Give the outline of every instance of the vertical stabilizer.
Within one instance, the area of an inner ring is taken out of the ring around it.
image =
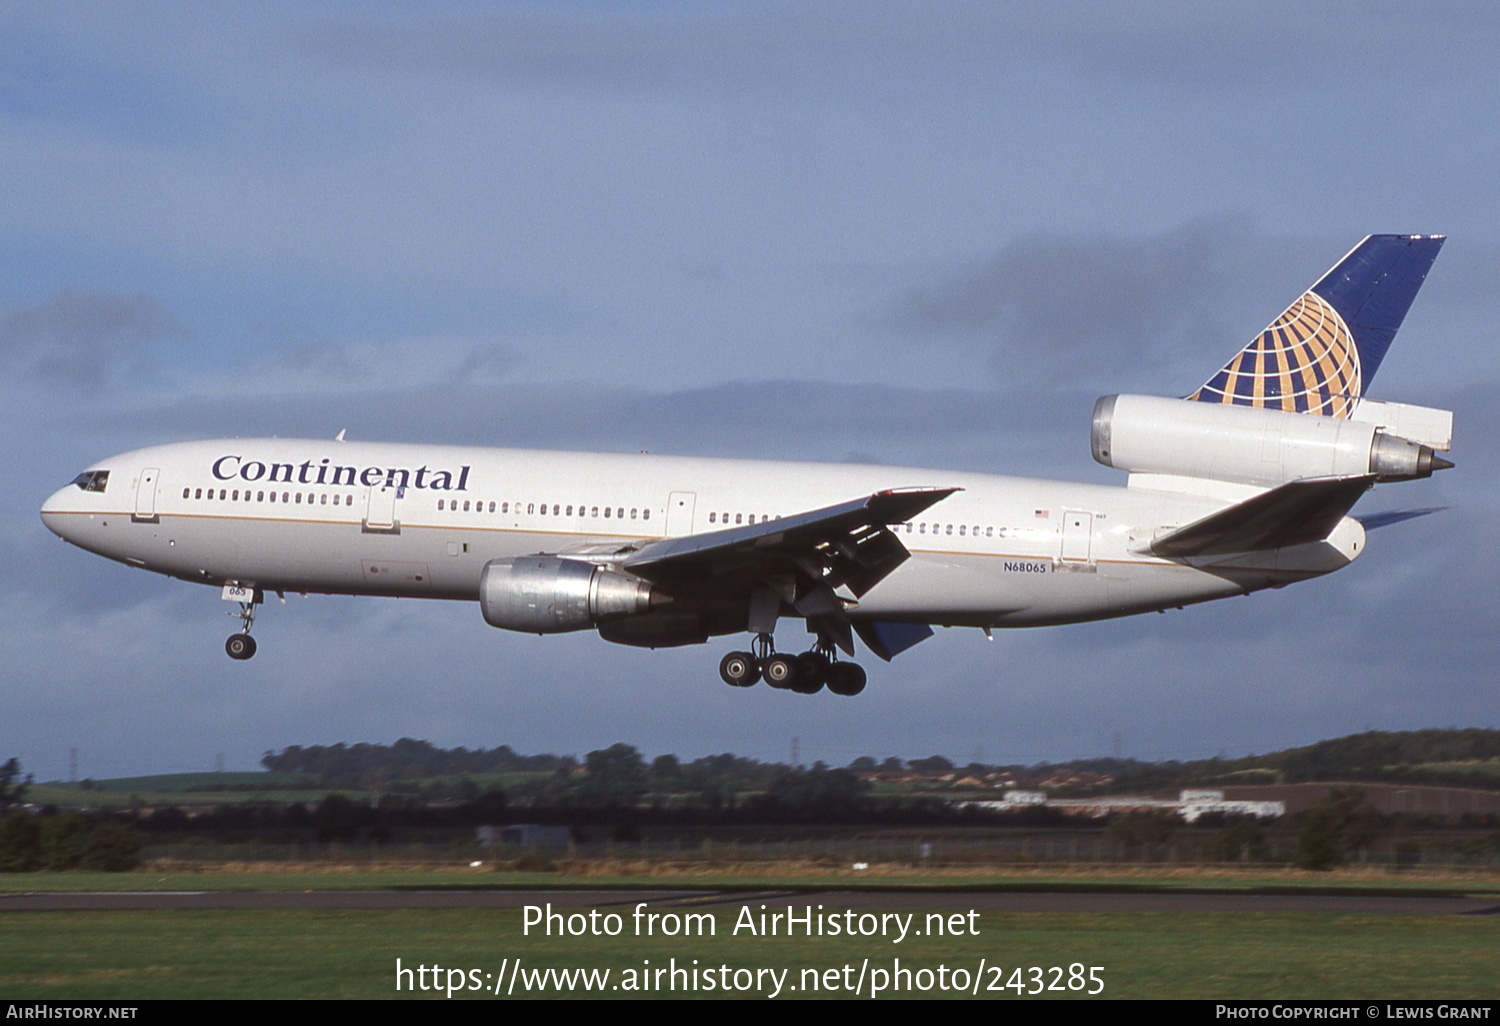
[[[1367,237],[1189,399],[1344,418],[1348,418],[1376,372],[1443,243],[1443,236],[1403,235],[1374,235]]]

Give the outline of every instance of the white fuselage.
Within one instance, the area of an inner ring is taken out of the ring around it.
[[[478,600],[481,571],[490,559],[580,550],[711,531],[814,510],[891,488],[944,486],[963,489],[893,530],[912,556],[849,608],[850,618],[986,627],[1015,627],[1076,622],[1167,608],[1281,585],[1338,569],[1363,548],[1363,530],[1347,518],[1326,542],[1255,554],[1183,561],[1140,554],[1153,535],[1229,506],[1229,497],[909,468],[304,440],[250,439],[188,442],[137,450],[95,464],[109,475],[101,490],[67,485],[48,499],[41,514],[48,527],[74,545],[131,565],[207,585],[237,584],[264,590]]]

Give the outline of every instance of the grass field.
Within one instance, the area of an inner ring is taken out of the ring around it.
[[[1042,974],[1043,983],[1067,983],[1069,965],[1098,966],[1105,998],[1493,998],[1500,993],[1494,954],[1500,947],[1500,921],[1493,917],[1436,917],[1317,914],[1061,913],[981,913],[977,936],[884,938],[734,936],[735,910],[715,909],[713,937],[633,937],[628,909],[622,909],[624,929],[619,938],[523,936],[521,911],[241,911],[0,914],[0,993],[9,998],[344,998],[423,997],[447,1000],[442,990],[397,993],[396,968],[443,967],[439,980],[491,986],[519,961],[524,973],[547,968],[610,970],[601,996],[628,996],[632,973],[669,967],[788,971],[779,979],[783,997],[846,996],[863,966],[865,998],[872,983],[899,984],[896,958],[907,971],[905,994],[942,997],[936,987],[940,965],[950,983],[979,984],[979,996],[1021,999],[1006,983],[1034,988],[1036,975],[1014,969],[1062,967]],[[587,997],[580,985],[529,990],[527,976],[520,976],[514,996]],[[746,997],[769,997],[777,979],[742,972]],[[1064,989],[1044,997],[1084,997]],[[828,993],[829,969],[840,989]],[[821,989],[809,993],[812,969]],[[479,973],[448,977],[448,969]],[[459,991],[454,997],[495,997]]]
[[[978,913],[978,935],[909,936],[898,945],[883,937],[734,935],[734,906],[662,906],[658,912],[707,912],[714,923],[710,936],[637,937],[627,904],[600,906],[624,916],[620,936],[526,936],[520,910],[394,910],[7,912],[0,900],[0,995],[5,998],[447,998],[432,989],[396,990],[396,968],[443,967],[419,982],[491,985],[521,962],[514,996],[628,996],[646,969],[729,969],[738,996],[845,997],[863,969],[862,996],[883,980],[889,996],[941,996],[937,973],[950,985],[962,980],[972,996],[1027,999],[1013,990],[1037,987],[1031,966],[1049,970],[1040,979],[1066,987],[1071,966],[1101,967],[1105,998],[1500,998],[1500,917],[1298,913]],[[0,893],[51,891],[440,889],[486,887],[711,889],[884,888],[1292,891],[1304,888],[1488,896],[1500,901],[1500,879],[1450,874],[1134,871],[1083,873],[919,870],[893,864],[868,877],[828,872],[814,865],[726,866],[675,874],[601,862],[576,875],[445,869],[249,865],[215,872],[39,873],[0,875]],[[527,989],[532,970],[609,970],[603,990],[585,991],[579,981]],[[801,904],[785,895],[764,901],[772,912]],[[1042,997],[1085,997],[1066,988]],[[496,996],[459,990],[453,998]]]
[[[1500,876],[1452,871],[1392,873],[1388,871],[1347,869],[1326,873],[1264,867],[1243,869],[1098,867],[1005,869],[981,866],[925,867],[874,864],[866,872],[832,871],[819,863],[790,861],[675,865],[665,861],[642,862],[598,859],[543,872],[517,872],[487,864],[479,867],[310,863],[212,863],[199,867],[166,861],[129,873],[79,872],[0,873],[0,893],[116,891],[260,891],[511,888],[605,889],[639,887],[661,889],[775,888],[826,889],[1071,889],[1261,891],[1316,890],[1336,893],[1349,890],[1494,898],[1500,902]]]

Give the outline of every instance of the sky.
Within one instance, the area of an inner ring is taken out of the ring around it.
[[[719,3],[90,3],[0,3],[0,431],[0,751],[43,779],[82,777],[256,767],[262,753],[290,745],[420,738],[442,745],[581,754],[619,742],[687,758],[716,753],[844,764],[861,755],[1026,763],[1119,753],[1145,759],[1248,755],[1370,729],[1500,725],[1494,529],[1500,392],[1499,8],[1471,3]],[[1455,470],[1370,494],[1356,512],[1443,505],[1446,512],[1382,529],[1351,568],[1283,591],[1113,622],[1002,633],[946,630],[887,665],[866,659],[871,685],[856,699],[725,688],[715,669],[734,639],[658,653],[610,645],[591,633],[539,638],[489,629],[475,604],[293,596],[260,612],[255,660],[230,663],[221,644],[234,625],[216,592],[107,562],[53,538],[36,515],[44,498],[96,460],[142,446],[206,437],[301,436],[928,466],[1124,484],[1089,458],[1089,416],[1098,394],[1191,392],[1367,233],[1441,233],[1450,237],[1368,395],[1456,411]]]

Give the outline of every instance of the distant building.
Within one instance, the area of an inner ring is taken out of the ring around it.
[[[1003,811],[1016,811],[1022,808],[1044,806],[1070,814],[1099,818],[1121,813],[1166,810],[1174,812],[1191,824],[1206,814],[1247,815],[1259,818],[1273,818],[1286,815],[1285,802],[1226,800],[1222,791],[1202,789],[1181,790],[1178,800],[1152,798],[1144,796],[1116,796],[1075,799],[1052,799],[1042,790],[1015,790],[1007,792],[1000,802],[972,802],[963,804]]]

